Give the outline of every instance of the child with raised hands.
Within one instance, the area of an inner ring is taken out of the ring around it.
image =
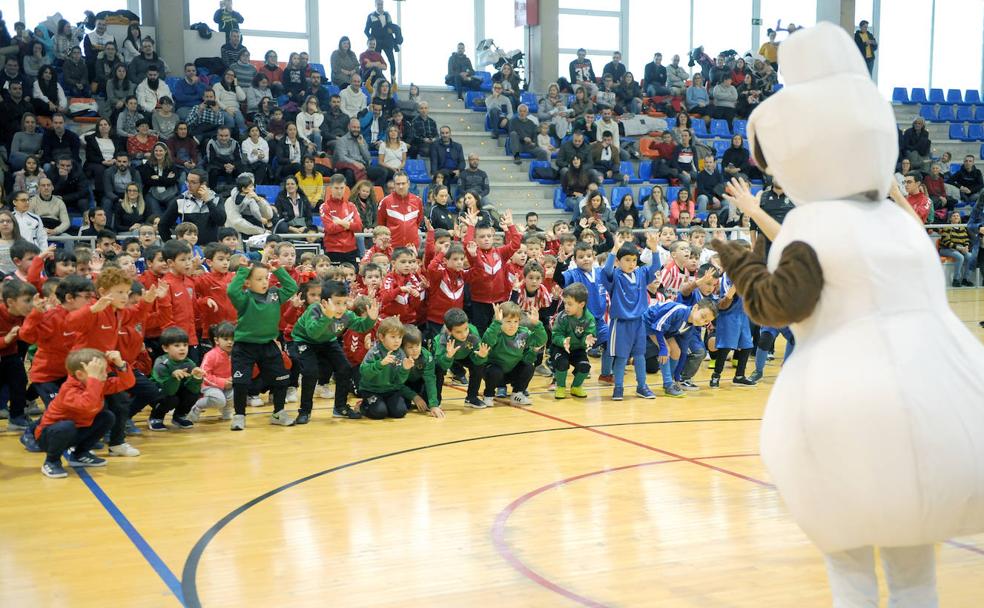
[[[153,406],[148,424],[150,431],[166,431],[167,427],[164,422],[164,416],[172,410],[172,426],[177,429],[187,429],[195,426],[188,416],[201,393],[201,388],[204,372],[189,356],[189,336],[183,329],[172,327],[162,331],[160,342],[165,354],[158,357],[154,364],[151,379],[161,387],[162,399]]]
[[[482,341],[479,333],[475,326],[470,323],[467,314],[460,308],[450,308],[445,312],[443,328],[433,340],[434,355],[437,363],[436,374],[436,383],[438,402],[442,402],[442,395],[445,376],[456,363],[468,369],[467,390],[465,401],[465,407],[480,409],[486,408],[486,401],[478,396],[491,347]]]
[[[701,299],[692,305],[683,304],[676,301],[659,302],[649,307],[643,314],[643,322],[646,332],[659,348],[658,359],[663,380],[664,393],[670,397],[682,397],[684,393],[681,387],[674,382],[674,374],[682,349],[693,334],[699,335],[697,328],[706,326],[713,322],[717,314],[716,305],[709,299]],[[641,362],[636,365],[645,365]]]
[[[525,312],[527,316],[523,325],[524,310],[518,305],[512,302],[493,305],[493,321],[482,337],[482,341],[490,346],[485,376],[484,402],[487,408],[492,406],[496,389],[501,386],[511,385],[514,390],[509,404],[520,406],[531,406],[532,402],[525,392],[533,375],[536,351],[545,345],[547,341],[545,328],[539,319],[537,306],[532,305]]]
[[[360,367],[360,390],[363,396],[361,411],[363,415],[370,419],[379,420],[389,417],[394,418],[403,418],[408,410],[404,392],[404,386],[415,363],[413,359],[406,356],[401,347],[405,330],[404,325],[394,316],[381,321],[377,330],[377,341],[370,349]]]
[[[441,408],[437,393],[434,356],[422,346],[423,339],[420,331],[417,327],[410,325],[405,325],[402,346],[405,355],[413,363],[403,390],[404,396],[412,402],[419,412],[426,413],[436,418],[444,418],[445,414]]]
[[[587,397],[583,384],[590,372],[590,363],[586,352],[597,342],[595,318],[587,308],[588,289],[582,283],[573,283],[563,290],[564,309],[554,318],[552,331],[551,358],[554,370],[555,392],[555,399],[566,399],[568,369],[574,367],[574,373],[569,394],[582,399]]]

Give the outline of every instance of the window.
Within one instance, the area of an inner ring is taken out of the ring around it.
[[[682,65],[686,66],[690,43],[689,36],[690,10],[688,2],[655,3],[651,0],[632,0],[629,7],[629,24],[628,61],[630,67],[639,82],[643,78],[645,65],[651,62],[655,53],[660,52],[663,56],[663,65],[669,65],[674,54],[680,55]]]
[[[762,42],[767,41],[766,31],[770,28],[776,29],[777,24],[781,23],[780,27],[785,28],[790,23],[794,23],[798,26],[808,27],[816,24],[817,6],[816,0],[761,0],[761,13],[762,22],[760,38]],[[785,37],[785,33],[780,33],[776,39],[781,42]]]
[[[620,31],[620,17],[604,17],[566,14],[560,13],[559,18],[559,49],[572,49],[585,48],[591,50],[603,50],[610,51],[621,50]]]
[[[560,0],[559,5],[560,10],[569,9],[585,10],[608,11],[621,11],[621,5],[620,0]]]
[[[403,36],[408,41],[397,60],[402,67],[401,84],[443,85],[449,56],[453,53],[458,42],[463,42],[468,53],[473,57],[476,43],[474,39],[474,3],[467,1],[449,2],[445,0],[416,0],[403,3],[401,21]],[[365,14],[362,18],[364,26]]]
[[[268,50],[276,51],[279,62],[287,62],[291,53],[308,52],[309,48],[307,39],[273,37],[267,37],[246,35],[243,40],[244,45],[250,52],[250,56],[251,60],[256,60],[263,61]]]
[[[893,87],[928,87],[930,30],[932,0],[894,0],[882,3],[879,30],[874,33],[879,42],[877,57],[879,89],[886,95],[891,95]],[[971,26],[980,29],[981,21],[979,17]],[[980,82],[980,65],[978,56],[977,82]],[[974,52],[979,56],[982,48],[978,45]],[[968,4],[959,0],[955,3],[964,6]],[[946,27],[953,27],[957,23],[949,22]]]
[[[869,29],[874,30],[875,24],[873,22],[873,4],[874,0],[855,0],[855,15],[854,24],[856,29],[858,23],[862,20],[865,20],[869,22]]]
[[[723,50],[733,49],[741,56],[751,49],[751,2],[737,2],[733,0],[693,0],[694,14],[694,47],[703,46],[706,53],[713,58]]]
[[[349,36],[352,50],[357,56],[366,50],[366,38],[364,34],[364,29],[367,16],[372,9],[371,5],[360,3],[334,3],[320,2],[319,7],[319,26],[316,34],[319,38],[321,59],[326,68],[330,72],[329,64],[331,55],[338,47],[340,39],[344,36]],[[394,10],[387,9],[395,20],[395,7],[390,7]]]
[[[964,0],[935,0],[935,28],[932,82],[931,86],[940,88],[979,89],[981,85],[982,60],[981,51],[983,42],[981,25],[984,20],[984,5],[979,2],[968,2]]]
[[[245,22],[239,26],[244,30],[255,30],[300,33],[307,33],[306,0],[276,0],[275,10],[271,10],[271,3],[267,0],[235,0],[233,8],[243,16]],[[218,27],[213,18],[219,3],[198,0],[189,0],[189,23],[204,22],[214,30]]]
[[[514,4],[514,0],[485,0],[485,27],[484,38],[493,38],[497,46],[507,53],[514,50],[525,52],[525,27],[515,27],[515,19],[512,11]],[[469,55],[474,55],[474,48],[468,50]],[[475,65],[476,69],[487,69]]]
[[[18,0],[0,0],[0,13],[2,13],[3,20],[6,26],[8,32],[12,37],[14,34],[14,23],[20,21],[19,4]]]
[[[107,10],[113,11],[128,8],[128,0],[96,0],[90,3],[83,3],[69,2],[65,0],[58,0],[54,2],[25,2],[25,17],[24,22],[30,30],[38,24],[46,20],[52,15],[60,12],[62,17],[74,25],[84,20],[86,10],[90,10],[96,13]],[[20,18],[11,18],[17,15],[17,2],[12,2],[13,8],[4,8],[5,20],[8,26],[8,31],[13,35],[13,24]],[[56,23],[51,23],[50,29],[54,30]],[[6,17],[9,9],[11,17]]]

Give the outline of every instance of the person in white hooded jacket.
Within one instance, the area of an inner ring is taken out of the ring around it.
[[[173,99],[173,95],[165,81],[160,79],[158,69],[154,66],[150,66],[147,71],[147,77],[137,85],[135,92],[140,109],[147,114],[151,113],[158,107],[160,98],[167,97]]]
[[[236,187],[232,190],[224,205],[226,216],[226,226],[234,228],[243,235],[251,236],[261,234],[269,231],[274,215],[274,210],[270,203],[255,192],[254,175],[244,172],[237,177]]]

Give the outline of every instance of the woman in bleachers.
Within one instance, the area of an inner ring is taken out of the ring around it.
[[[739,118],[747,120],[754,109],[757,108],[762,99],[761,91],[754,87],[753,79],[751,74],[746,74],[743,80],[737,85],[738,95],[738,100],[736,113]]]
[[[158,137],[150,131],[151,126],[150,121],[142,117],[136,123],[137,132],[127,138],[127,151],[132,161],[143,161],[149,158],[152,152],[154,147],[158,142]]]
[[[39,72],[38,77],[33,86],[33,103],[36,115],[49,117],[58,112],[66,113],[68,109],[67,98],[62,87],[59,83],[54,68],[50,66],[43,66]]]
[[[580,238],[582,231],[589,228],[598,232],[597,228],[599,224],[603,225],[609,234],[614,234],[618,226],[613,211],[605,201],[604,197],[599,190],[592,190],[587,196],[584,206],[575,210],[572,220],[574,227],[573,233]],[[606,240],[604,236],[599,235],[599,240]]]
[[[189,135],[189,129],[188,124],[182,121],[175,126],[175,132],[173,136],[166,141],[171,159],[182,174],[192,170],[198,166],[200,159],[198,142],[194,138]]]
[[[254,125],[259,128],[261,136],[265,139],[272,145],[277,142],[276,134],[269,129],[270,123],[273,119],[272,113],[275,107],[275,101],[270,97],[264,97],[258,103],[256,111],[252,112],[250,117]],[[265,76],[260,78],[265,81]]]
[[[721,167],[726,179],[741,177],[745,179],[760,178],[762,174],[750,164],[750,153],[744,146],[744,141],[743,136],[739,134],[734,134],[731,139],[731,145],[723,154],[721,161]]]
[[[342,36],[339,41],[338,48],[332,52],[330,59],[331,80],[332,84],[342,89],[349,86],[352,75],[359,73],[359,59],[351,49],[351,40],[346,36]]]
[[[492,76],[493,83],[499,83],[503,86],[502,94],[508,98],[512,104],[512,110],[515,114],[519,105],[521,86],[518,75],[515,72],[512,65],[508,63],[504,63],[498,72]]]
[[[582,118],[587,113],[595,113],[595,105],[588,95],[584,87],[579,86],[575,90],[575,96],[574,101],[571,107],[573,114],[572,119],[576,120]]]
[[[648,227],[660,228],[665,224],[669,214],[669,207],[665,199],[665,195],[662,186],[656,185],[644,202],[642,213],[645,224]]]
[[[250,86],[246,91],[247,115],[252,118],[254,114],[258,112],[260,108],[260,103],[265,97],[272,100],[273,94],[270,85],[269,79],[265,74],[257,73],[253,78]]]
[[[349,200],[356,208],[359,214],[363,224],[363,231],[368,232],[375,228],[377,220],[377,213],[379,201],[377,199],[375,190],[371,181],[367,180],[361,180],[355,184],[351,191]]]
[[[277,53],[271,49],[265,54],[264,63],[257,73],[267,76],[274,97],[278,97],[283,94],[283,85],[281,84],[283,76],[283,71],[279,65]]]
[[[284,180],[283,186],[277,197],[275,204],[278,219],[274,231],[281,234],[286,233],[300,234],[317,230],[313,222],[312,208],[305,194],[299,187],[298,182],[295,176],[287,176]]]
[[[583,162],[580,156],[576,155],[571,158],[569,170],[564,174],[561,184],[566,200],[566,206],[568,210],[575,211],[580,200],[587,194],[589,185],[593,182],[591,173],[583,167]]]
[[[633,195],[627,192],[621,199],[615,213],[615,219],[618,225],[622,226],[626,217],[631,217],[633,222],[631,227],[641,227],[640,219]]]
[[[537,116],[541,124],[549,122],[552,132],[552,136],[559,140],[564,138],[571,131],[572,117],[572,112],[568,109],[566,96],[561,95],[557,83],[551,83],[545,96],[539,100]]]
[[[295,123],[298,129],[300,136],[310,141],[319,153],[322,149],[322,135],[320,130],[325,118],[319,106],[318,100],[316,96],[310,94],[306,99],[295,119]]]
[[[21,130],[13,135],[8,156],[9,163],[12,169],[17,170],[22,169],[27,158],[32,155],[38,156],[41,150],[43,134],[37,129],[37,117],[31,113],[25,113],[21,119]]]
[[[179,119],[178,115],[174,111],[174,103],[171,98],[167,96],[160,97],[159,106],[153,112],[151,117],[152,129],[158,136],[161,141],[169,139],[173,134]]]
[[[99,118],[94,130],[84,135],[86,159],[83,169],[85,173],[92,182],[95,192],[96,200],[103,200],[103,175],[106,169],[115,165],[115,156],[119,143],[109,121],[105,118]]]
[[[36,79],[42,67],[47,66],[52,64],[51,56],[47,54],[44,45],[39,41],[33,41],[30,46],[31,51],[29,55],[25,56],[22,61],[24,74],[30,78],[29,82]]]
[[[282,75],[283,93],[288,96],[289,100],[293,102],[299,107],[303,105],[308,93],[307,88],[307,80],[298,53],[290,53],[288,64]]]
[[[243,89],[239,86],[235,72],[231,69],[227,69],[224,73],[222,79],[213,86],[217,103],[224,113],[225,125],[233,130],[232,134],[234,138],[239,138],[246,129],[245,119],[239,105],[246,100],[246,95]]]
[[[22,238],[20,234],[19,226],[17,221],[9,210],[4,209],[0,211],[0,272],[7,274],[13,274],[17,269],[10,256],[10,248],[14,243]]]
[[[501,227],[496,217],[490,210],[485,208],[478,193],[471,191],[467,191],[462,196],[458,207],[460,217],[465,217],[472,213],[477,213],[479,217],[479,222],[486,222],[493,227],[495,231],[502,231]]]
[[[668,218],[670,223],[675,226],[679,220],[679,216],[682,211],[686,211],[690,214],[691,218],[695,217],[695,204],[690,196],[690,192],[688,188],[680,188],[678,192],[677,199],[670,204]]]
[[[123,63],[128,64],[135,58],[141,54],[142,36],[141,30],[138,22],[134,21],[128,25],[127,34],[122,46],[122,55]]]
[[[279,167],[280,179],[284,178],[288,175],[294,175],[300,171],[302,160],[305,156],[312,156],[317,153],[314,145],[299,134],[296,124],[292,123],[286,123],[284,138],[278,144],[276,152]]]
[[[151,215],[151,211],[144,198],[137,183],[130,183],[126,188],[124,195],[114,206],[114,225],[119,232],[138,232],[141,224],[145,223]],[[155,219],[160,216],[159,212],[153,213]]]
[[[708,92],[704,85],[702,76],[699,74],[695,74],[692,81],[692,85],[687,88],[685,99],[688,113],[700,116],[706,116],[710,115],[710,100]]]
[[[181,170],[174,165],[167,143],[158,142],[153,147],[147,162],[139,167],[145,200],[150,211],[155,216],[159,216],[178,195],[178,186]],[[122,226],[117,221],[116,226]],[[123,227],[131,224],[124,223]]]
[[[68,58],[69,54],[73,48],[78,48],[84,36],[85,32],[84,27],[73,27],[65,18],[58,21],[54,41],[54,65],[61,66]]]
[[[616,114],[630,113],[635,114],[641,113],[643,93],[639,84],[634,80],[634,76],[632,72],[626,72],[623,77],[620,83],[618,83],[615,90],[617,103],[616,108]]]
[[[261,137],[259,126],[253,125],[248,128],[247,137],[241,142],[241,149],[244,162],[246,166],[246,171],[253,174],[257,184],[266,184],[270,182],[269,176],[270,150],[268,142]]]
[[[316,170],[316,164],[313,156],[305,155],[301,163],[299,169],[294,175],[294,177],[305,196],[311,205],[315,207],[313,211],[317,212],[321,204],[325,197],[324,177],[320,172]]]
[[[380,79],[376,84],[375,90],[372,103],[380,105],[382,109],[382,116],[384,120],[389,120],[397,109],[397,104],[391,90],[391,85],[386,79]]]
[[[46,175],[41,169],[40,162],[37,156],[31,155],[25,159],[23,168],[14,173],[14,191],[25,191],[32,197],[37,194],[39,187],[39,180]]]
[[[387,129],[386,134],[386,138],[379,147],[379,164],[386,169],[386,182],[392,179],[395,172],[403,170],[406,164],[408,148],[407,144],[400,139],[398,128],[391,124]]]
[[[129,79],[127,65],[117,64],[112,77],[105,83],[105,100],[100,102],[100,115],[111,120],[111,124],[116,124],[118,114],[123,111],[128,98],[134,96],[136,85]]]

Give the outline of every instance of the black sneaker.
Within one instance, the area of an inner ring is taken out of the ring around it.
[[[520,157],[518,154],[513,156],[513,163],[516,165],[521,165],[522,163],[521,159],[520,161]]]
[[[484,409],[487,407],[483,399],[476,397],[466,397],[464,402],[466,407],[477,409]]]
[[[107,461],[89,452],[80,453],[72,452],[68,457],[68,462],[69,466],[86,468],[89,467],[101,467],[106,466]]]
[[[305,412],[299,412],[297,416],[294,421],[294,425],[302,425],[307,424],[310,420],[310,414]]]
[[[68,476],[66,471],[60,462],[51,462],[46,460],[41,469],[44,476],[51,478],[64,478]]]
[[[361,413],[357,412],[347,405],[343,406],[345,407],[339,408],[334,408],[332,414],[334,418],[359,419],[363,417]]]
[[[194,423],[187,419],[182,417],[172,416],[172,426],[179,429],[189,429],[194,427]]]
[[[21,416],[8,419],[8,431],[23,431],[27,429],[31,424],[31,420],[26,416]]]
[[[682,380],[679,384],[680,388],[685,391],[695,391],[700,390],[698,386],[690,380]]]
[[[961,283],[960,280],[956,279],[954,279],[951,284],[953,288],[957,288],[961,287]]]
[[[961,285],[965,287],[974,287],[975,285],[973,282],[966,279],[961,280]]]
[[[28,452],[37,453],[42,451],[33,434],[29,430],[25,430],[20,437],[20,441]]]
[[[752,386],[756,386],[756,382],[744,376],[738,376],[733,379],[733,384],[740,386],[746,386],[750,387]]]
[[[452,375],[452,383],[451,381],[452,386],[468,386],[468,381],[467,377],[463,374],[459,375]]]
[[[718,388],[720,385],[720,375],[714,373],[711,377],[709,384],[710,388]]]

